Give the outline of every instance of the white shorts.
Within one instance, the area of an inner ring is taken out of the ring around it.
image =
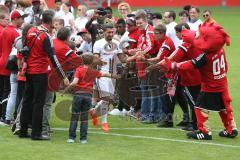
[[[99,92],[99,98],[108,97],[112,98],[114,97],[115,89],[116,80],[114,79],[109,78],[105,77],[102,77],[96,80],[97,88]]]

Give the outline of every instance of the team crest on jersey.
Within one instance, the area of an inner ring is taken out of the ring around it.
[[[103,48],[105,54],[106,53],[111,53],[113,51],[117,50],[118,45],[116,43],[112,42],[105,44]]]

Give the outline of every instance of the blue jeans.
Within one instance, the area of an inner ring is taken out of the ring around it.
[[[80,140],[85,140],[87,139],[88,121],[88,112],[90,108],[91,104],[92,94],[88,93],[78,93],[73,96],[72,107],[72,114],[70,123],[69,134],[69,139],[75,139],[76,137],[76,131],[78,123],[79,117],[80,115],[80,124],[81,122],[80,131]]]
[[[6,114],[6,120],[12,120],[13,118],[13,114],[15,110],[16,101],[17,95],[18,82],[17,81],[17,74],[13,73],[11,73],[10,77],[10,81],[11,89],[9,98],[7,103]]]
[[[159,119],[160,115],[162,112],[162,105],[160,95],[158,96],[152,96],[151,88],[149,88],[147,80],[143,79],[142,79],[140,83],[140,86],[142,94],[141,112],[142,121],[143,120],[148,120],[157,121]]]

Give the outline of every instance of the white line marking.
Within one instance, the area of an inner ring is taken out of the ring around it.
[[[164,130],[177,131],[190,132],[188,131],[183,130],[180,128],[167,128],[155,127],[157,128],[139,127],[140,128],[134,127],[136,128],[132,127],[134,128],[109,128],[112,130]],[[102,130],[99,128],[89,128],[87,129],[94,130]],[[218,130],[211,130],[217,132],[221,131],[221,129],[220,129]],[[57,130],[58,129],[62,130],[61,129],[63,128],[52,128]]]
[[[167,141],[183,143],[196,144],[204,145],[215,146],[230,148],[240,148],[240,146],[236,145],[232,145],[217,143],[213,143],[204,141],[190,140],[186,140],[174,139],[158,137],[152,137],[137,135],[120,134],[114,133],[107,133],[99,132],[89,131],[89,133],[101,135],[115,136],[120,137],[126,137],[140,139],[149,139],[154,140]],[[68,128],[53,128],[53,130],[62,131],[68,131]]]

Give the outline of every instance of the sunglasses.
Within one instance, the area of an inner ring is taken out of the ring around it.
[[[125,11],[123,10],[128,10],[128,8],[122,8],[118,10]]]
[[[163,32],[154,32],[154,34],[163,34]]]
[[[204,14],[203,17],[209,17],[209,14]]]

